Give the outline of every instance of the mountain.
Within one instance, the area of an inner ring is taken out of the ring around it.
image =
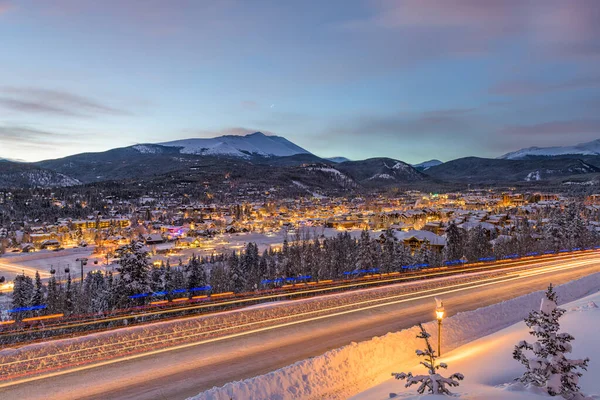
[[[340,163],[350,161],[348,158],[344,157],[328,157],[330,158],[325,158],[325,160],[330,161],[334,163]]]
[[[416,164],[411,165],[416,169],[420,171],[424,171],[432,167],[442,164],[442,162],[436,159],[431,160]]]
[[[208,155],[221,155],[245,158],[249,158],[252,156],[275,157],[289,156],[297,154],[311,154],[311,153],[280,136],[268,136],[260,132],[256,132],[243,136],[228,135],[214,138],[204,138],[177,140],[169,142],[159,143],[160,146],[178,148],[181,154]],[[147,145],[133,146],[141,151],[147,151]]]
[[[591,142],[581,143],[574,146],[556,147],[531,147],[508,153],[498,157],[501,159],[508,159],[517,160],[535,157],[548,157],[566,155],[600,155],[600,138]]]
[[[479,158],[475,157],[467,157],[450,161],[427,169],[426,174],[434,178],[450,182],[456,182],[486,184],[520,182],[548,181],[573,176],[600,172],[600,168],[581,160],[573,158],[544,158],[517,160]]]
[[[82,153],[59,159],[47,160],[35,163],[39,167],[57,172],[74,178],[84,183],[89,183],[110,180],[119,180],[157,175],[184,168],[184,165],[194,165],[194,160],[178,153],[177,149],[153,145],[147,145],[143,148],[147,151],[139,151],[136,146],[114,149],[103,152],[93,153]]]
[[[427,176],[414,168],[410,165],[401,161],[388,158],[372,158],[367,160],[357,161],[348,161],[335,165],[335,169],[349,176],[359,183],[366,186],[387,186],[400,183],[404,184],[427,180]]]
[[[63,174],[36,166],[32,164],[14,162],[3,160],[0,163],[0,188],[49,187],[60,187],[77,185],[81,183],[77,180]]]

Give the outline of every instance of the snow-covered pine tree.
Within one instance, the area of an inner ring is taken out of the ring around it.
[[[44,289],[42,281],[38,271],[36,271],[35,279],[34,284],[34,292],[32,297],[31,304],[33,306],[39,306],[43,304],[44,304]]]
[[[552,396],[560,395],[569,400],[576,400],[585,399],[584,395],[580,393],[580,388],[577,383],[582,375],[580,369],[586,370],[590,359],[567,359],[564,353],[570,353],[572,349],[571,341],[575,338],[567,333],[558,333],[560,327],[559,320],[566,310],[557,307],[557,296],[551,284],[542,299],[539,311],[532,311],[525,320],[526,325],[531,329],[530,334],[536,337],[537,341],[531,344],[526,341],[522,341],[517,344],[513,352],[513,357],[526,367],[526,372],[517,380],[526,385],[532,385],[544,388]],[[533,357],[527,356],[526,351],[533,352]]]
[[[70,273],[68,273],[67,276],[67,282],[65,288],[63,309],[66,315],[70,315],[73,313],[74,309],[74,298],[73,300],[74,294]]]
[[[419,363],[429,370],[427,375],[413,375],[410,371],[408,374],[404,373],[391,373],[395,378],[401,380],[406,379],[407,383],[405,385],[407,388],[415,384],[420,384],[417,390],[418,394],[423,394],[427,389],[427,393],[434,394],[451,395],[451,393],[445,386],[455,387],[459,386],[459,381],[464,379],[463,375],[459,373],[452,374],[449,378],[442,377],[437,371],[441,368],[446,370],[447,366],[445,363],[436,363],[437,357],[429,341],[430,335],[421,324],[419,324],[420,332],[416,337],[424,340],[427,347],[423,350],[416,350],[416,354],[420,357],[424,357],[426,360]]]
[[[48,283],[47,304],[48,312],[52,314],[53,313],[58,313],[62,311],[62,305],[60,300],[61,298],[61,290],[59,284],[58,284],[54,273],[52,273]]]
[[[207,282],[207,279],[203,264],[202,264],[200,259],[194,255],[192,255],[185,269],[186,270],[188,291],[191,298],[194,294],[193,289],[201,287],[206,286]]]
[[[445,235],[446,237],[446,245],[444,249],[444,253],[446,260],[451,261],[460,260],[465,251],[464,246],[465,238],[463,232],[454,222],[450,222],[450,223],[446,229]]]
[[[246,278],[243,273],[240,260],[235,250],[228,259],[229,271],[231,284],[234,292],[239,293],[243,292],[246,285]]]
[[[12,305],[13,309],[27,307],[31,306],[31,302],[34,294],[34,287],[33,282],[31,278],[23,274],[15,276],[12,298]],[[26,312],[18,312],[14,314],[14,318],[18,320],[30,314]]]
[[[119,259],[119,266],[117,269],[120,273],[117,283],[117,292],[120,297],[119,306],[125,306],[128,302],[128,296],[150,292],[148,253],[145,251],[143,243],[134,241],[128,245],[124,246],[117,250],[117,256]]]

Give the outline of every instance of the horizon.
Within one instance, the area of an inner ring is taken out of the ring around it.
[[[494,157],[484,157],[474,154],[465,155],[460,157],[449,159],[445,159],[433,156],[431,158],[422,160],[417,162],[410,162],[397,158],[385,156],[376,156],[359,159],[350,158],[343,155],[331,156],[321,156],[313,152],[309,149],[303,147],[303,149],[316,156],[323,159],[345,158],[349,161],[358,161],[376,158],[390,158],[405,162],[411,165],[416,165],[433,161],[440,161],[444,163],[462,158],[471,158],[469,157],[481,158],[498,159],[507,154],[521,150],[535,149],[544,148],[539,146],[531,146],[526,148],[520,148],[510,152],[501,154]],[[224,135],[213,137],[194,137],[178,138],[164,142],[156,143],[142,142],[133,144],[129,146],[116,147],[101,151],[88,151],[80,153],[75,153],[64,156],[66,157],[88,153],[100,153],[111,150],[121,148],[125,148],[140,145],[147,145],[149,144],[162,146],[166,143],[199,139],[214,139],[225,136],[230,136],[247,137],[259,133],[268,137],[273,136],[286,138],[280,135],[277,135],[271,132],[266,133],[259,130],[254,132],[242,133],[231,133]],[[53,158],[34,160],[28,160],[0,156],[0,161],[6,161],[20,163],[34,163],[53,160]],[[590,142],[600,141],[600,138],[596,139],[592,139],[588,142],[582,143],[575,143],[566,146],[574,146],[586,144]],[[550,148],[555,146],[547,146]]]
[[[262,131],[278,135],[321,157],[345,157],[355,160],[386,156],[413,164],[432,159],[447,160],[470,156],[493,158],[527,147],[570,146],[599,138],[600,120],[597,116],[600,80],[600,3],[590,0],[563,2],[558,0],[522,2],[502,1],[476,2],[461,0],[450,5],[440,1],[364,1],[288,4],[266,0],[251,4],[237,0],[225,2],[144,2],[107,0],[103,2],[59,0],[42,4],[29,0],[0,0],[0,34],[6,41],[0,60],[4,68],[0,83],[0,158],[19,159],[31,162],[134,145]]]

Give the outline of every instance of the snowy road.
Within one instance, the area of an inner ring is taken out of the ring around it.
[[[186,398],[212,386],[261,374],[306,358],[321,354],[330,349],[339,347],[354,341],[359,341],[411,326],[418,322],[432,319],[432,300],[430,296],[415,295],[413,298],[342,314],[319,319],[309,319],[305,322],[257,332],[234,338],[162,352],[144,357],[21,384],[0,389],[1,398],[56,399],[94,398],[153,399],[167,398],[171,399]],[[597,256],[590,255],[586,263],[570,264],[564,261],[553,263],[537,274],[523,273],[514,279],[485,286],[478,284],[452,291],[446,290],[443,296],[448,314],[473,309],[544,288],[549,281],[559,284],[600,270],[600,263]]]

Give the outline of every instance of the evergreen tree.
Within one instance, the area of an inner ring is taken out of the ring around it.
[[[171,292],[175,289],[173,273],[169,260],[167,260],[163,277],[163,289],[166,293],[164,297],[170,301],[173,297]]]
[[[60,300],[61,298],[60,288],[56,280],[55,274],[51,274],[51,276],[48,282],[47,305],[48,312],[51,314],[58,313],[62,312],[62,305]]]
[[[480,226],[476,226],[468,232],[468,244],[466,250],[466,255],[469,261],[478,261],[479,258],[488,257],[492,252],[492,248],[486,233],[484,229]]]
[[[446,369],[447,365],[443,363],[436,364],[437,357],[429,341],[431,335],[427,333],[422,324],[417,324],[421,331],[416,337],[425,341],[426,347],[424,350],[416,350],[417,356],[426,358],[419,363],[429,370],[427,375],[412,375],[411,371],[407,374],[403,373],[391,373],[398,380],[406,379],[407,383],[405,385],[407,388],[415,384],[420,384],[417,390],[418,394],[422,394],[426,391],[430,394],[450,395],[452,394],[445,386],[455,387],[459,386],[459,381],[463,380],[464,376],[459,373],[452,374],[449,378],[442,377],[438,372],[439,369]]]
[[[543,297],[539,311],[532,311],[525,320],[526,325],[531,329],[530,333],[538,340],[531,344],[526,341],[522,341],[514,347],[513,357],[526,367],[526,372],[517,380],[526,385],[532,385],[543,388],[552,396],[560,395],[569,400],[577,400],[586,398],[580,392],[578,382],[582,374],[579,370],[586,370],[590,359],[567,359],[564,354],[572,352],[572,346],[570,342],[575,338],[567,333],[559,333],[560,326],[559,320],[566,310],[557,307],[557,296],[551,284]],[[529,358],[526,352],[532,352],[534,356]]]
[[[230,280],[233,292],[239,293],[243,292],[246,286],[246,278],[243,272],[240,260],[235,251],[234,251],[228,260],[228,269],[230,276]]]
[[[150,293],[149,276],[149,270],[148,255],[142,243],[133,241],[128,245],[124,246],[117,250],[117,256],[119,259],[119,266],[117,269],[120,273],[117,284],[117,288],[120,298],[118,302],[120,306],[125,306],[128,302],[128,297],[132,295]]]
[[[31,305],[34,306],[38,306],[44,304],[44,287],[42,282],[38,271],[36,271],[34,288],[34,292],[32,298]]]
[[[382,246],[381,265],[381,272],[390,272],[393,270],[395,255],[396,257],[395,249],[396,245],[395,241],[395,237],[392,230],[389,229],[384,232],[384,238]]]
[[[34,294],[34,286],[33,282],[31,278],[23,274],[21,275],[17,275],[14,280],[13,294],[12,297],[12,308],[15,309],[29,307],[32,305],[32,301]],[[19,321],[24,317],[32,314],[29,312],[15,312],[14,315],[15,320]]]
[[[207,285],[207,280],[206,273],[200,259],[194,255],[190,259],[186,267],[187,287],[190,296],[193,296],[195,292],[191,289],[202,287]]]
[[[67,275],[67,282],[65,287],[64,300],[64,304],[63,308],[64,312],[66,315],[70,315],[73,313],[74,309],[74,296],[71,277],[69,272]]]
[[[460,228],[459,229],[453,221],[448,226],[445,233],[446,237],[446,245],[444,249],[444,253],[446,261],[452,261],[461,259],[465,253],[464,242],[465,242],[463,232]]]

